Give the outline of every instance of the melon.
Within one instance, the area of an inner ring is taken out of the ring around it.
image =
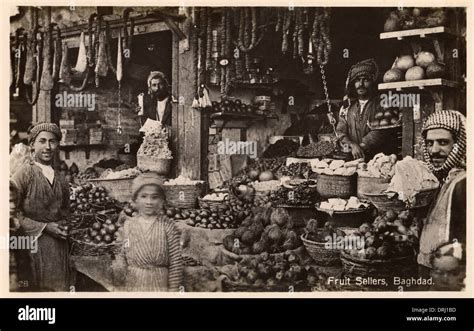
[[[423,68],[419,66],[415,66],[407,70],[405,77],[406,81],[420,80],[423,79],[425,75],[424,70]]]
[[[399,57],[396,62],[395,67],[396,68],[400,70],[405,71],[411,68],[415,65],[415,61],[413,57],[410,55],[404,55],[400,57]]]
[[[253,180],[257,180],[259,176],[259,174],[260,174],[258,170],[253,169],[248,172],[248,174],[249,178]]]
[[[416,65],[422,67],[422,68],[426,68],[435,61],[435,56],[431,52],[423,51],[421,52],[419,52],[416,56]]]
[[[268,171],[263,171],[259,176],[259,181],[263,182],[264,181],[268,181],[273,180],[274,177],[272,172],[267,170]]]
[[[383,78],[383,82],[394,82],[401,81],[403,78],[403,72],[400,70],[396,68],[394,68],[389,70],[384,74]]]
[[[432,62],[426,69],[426,76],[429,78],[441,78],[444,76],[445,72],[445,66],[437,62]]]

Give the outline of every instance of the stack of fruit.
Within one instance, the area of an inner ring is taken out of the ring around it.
[[[258,108],[257,106],[244,104],[240,99],[230,100],[232,99],[225,99],[220,102],[216,101],[212,101],[212,111],[216,113],[220,112],[224,114],[254,114]]]
[[[401,122],[402,117],[402,113],[398,108],[390,107],[392,108],[388,108],[383,112],[377,112],[374,117],[374,120],[369,123],[370,124],[370,128],[374,129],[378,129],[386,127],[399,125]]]
[[[301,290],[307,290],[315,281],[318,278],[315,270],[309,266],[304,266],[298,255],[291,252],[287,252],[277,255],[271,255],[265,252],[248,259],[243,259],[237,266],[239,274],[238,279],[236,279],[234,285],[241,285],[252,286],[261,290],[273,291],[275,287],[279,287],[283,291],[290,289],[290,285],[294,290],[296,285],[303,283],[307,288],[302,287]]]
[[[347,253],[356,258],[364,260],[387,260],[392,258],[412,256],[417,246],[419,229],[417,219],[412,216],[409,211],[403,211],[397,214],[397,211],[389,210],[382,215],[377,217],[372,224],[365,223],[360,226],[358,230],[352,233],[349,237],[349,242],[353,243],[358,242],[364,244],[346,250]]]
[[[319,195],[317,189],[316,182],[312,180],[305,180],[293,186],[285,185],[270,194],[270,201],[275,205],[305,206],[313,206],[319,199]]]
[[[246,174],[253,180],[257,180],[261,172],[268,171],[275,173],[286,161],[286,157],[280,157],[276,158],[267,158],[251,159],[246,170]]]
[[[445,8],[425,8],[405,8],[397,10],[391,12],[384,25],[384,31],[388,32],[395,31],[402,29],[404,30],[409,29],[433,27],[446,25],[448,18],[448,14]]]
[[[262,207],[254,210],[255,216],[246,218],[240,227],[231,235],[224,238],[223,243],[226,249],[236,254],[259,254],[263,252],[274,253],[278,253],[295,249],[301,246],[300,240],[293,230],[293,225],[286,210],[281,208],[274,209]]]
[[[108,196],[105,188],[98,186],[94,186],[89,183],[85,183],[87,184],[77,186],[73,185],[70,185],[70,209],[73,214],[93,213],[110,209],[118,209],[116,201]]]
[[[166,208],[166,214],[167,216],[176,220],[185,220],[185,223],[190,226],[212,229],[228,229],[237,228],[243,219],[251,215],[251,203],[245,203],[239,200],[234,200],[230,201],[225,201],[218,206],[210,206],[204,202],[201,204],[201,208],[197,209],[188,209]]]
[[[82,238],[83,241],[87,243],[102,244],[108,244],[112,243],[116,240],[118,236],[117,232],[122,225],[118,222],[118,215],[114,215],[112,216],[98,216],[95,221],[90,228],[89,227]]]
[[[310,178],[313,174],[311,167],[308,163],[300,162],[296,162],[288,165],[288,166],[284,165],[279,168],[276,174],[278,178],[284,177],[299,178]]]
[[[407,80],[405,81],[421,80],[426,78],[430,79],[443,77],[445,73],[445,66],[437,61],[435,56],[433,53],[426,51],[421,51],[414,56],[410,55],[403,55],[395,59],[391,69],[386,72],[383,77],[383,81],[386,83]]]

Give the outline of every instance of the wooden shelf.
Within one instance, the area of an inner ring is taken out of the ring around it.
[[[395,90],[400,91],[404,89],[423,89],[426,87],[457,87],[458,83],[457,82],[444,79],[440,78],[434,79],[429,79],[409,81],[405,81],[385,83],[378,84],[378,90]]]
[[[71,150],[81,148],[81,149],[85,149],[86,159],[89,159],[90,155],[90,151],[91,149],[104,148],[108,145],[104,144],[78,144],[76,145],[59,145],[60,149],[64,150],[66,159],[69,159],[69,155]]]
[[[227,113],[227,114],[219,112],[220,113],[211,114],[210,119],[214,121],[214,124],[218,131],[220,131],[224,128],[239,128],[243,129],[249,127],[253,122],[260,121],[265,121],[268,119],[278,119],[278,115],[262,115],[243,113]]]
[[[424,28],[405,30],[389,32],[380,33],[380,39],[395,39],[401,40],[408,37],[417,37],[424,38],[428,35],[437,34],[441,34],[454,37],[455,35],[450,28],[442,26],[437,26],[439,27]]]

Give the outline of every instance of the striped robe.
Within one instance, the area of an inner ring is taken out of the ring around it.
[[[121,254],[116,257],[116,259],[126,265],[125,287],[127,291],[140,292],[150,291],[154,292],[177,291],[182,284],[183,278],[183,265],[179,240],[179,236],[173,221],[165,216],[158,216],[155,221],[145,221],[140,215],[126,220],[119,236],[126,241]]]

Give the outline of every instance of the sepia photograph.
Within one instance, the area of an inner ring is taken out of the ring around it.
[[[9,173],[9,234],[2,237],[2,246],[8,253],[9,296],[44,293],[108,295],[113,292],[140,295],[169,292],[184,296],[189,293],[260,295],[292,293],[334,294],[361,293],[441,294],[466,295],[469,276],[466,260],[467,233],[467,8],[462,6],[427,7],[370,5],[355,7],[257,4],[253,6],[195,6],[183,3],[165,7],[121,3],[116,6],[82,6],[64,0],[64,7],[39,4],[9,8]]]

